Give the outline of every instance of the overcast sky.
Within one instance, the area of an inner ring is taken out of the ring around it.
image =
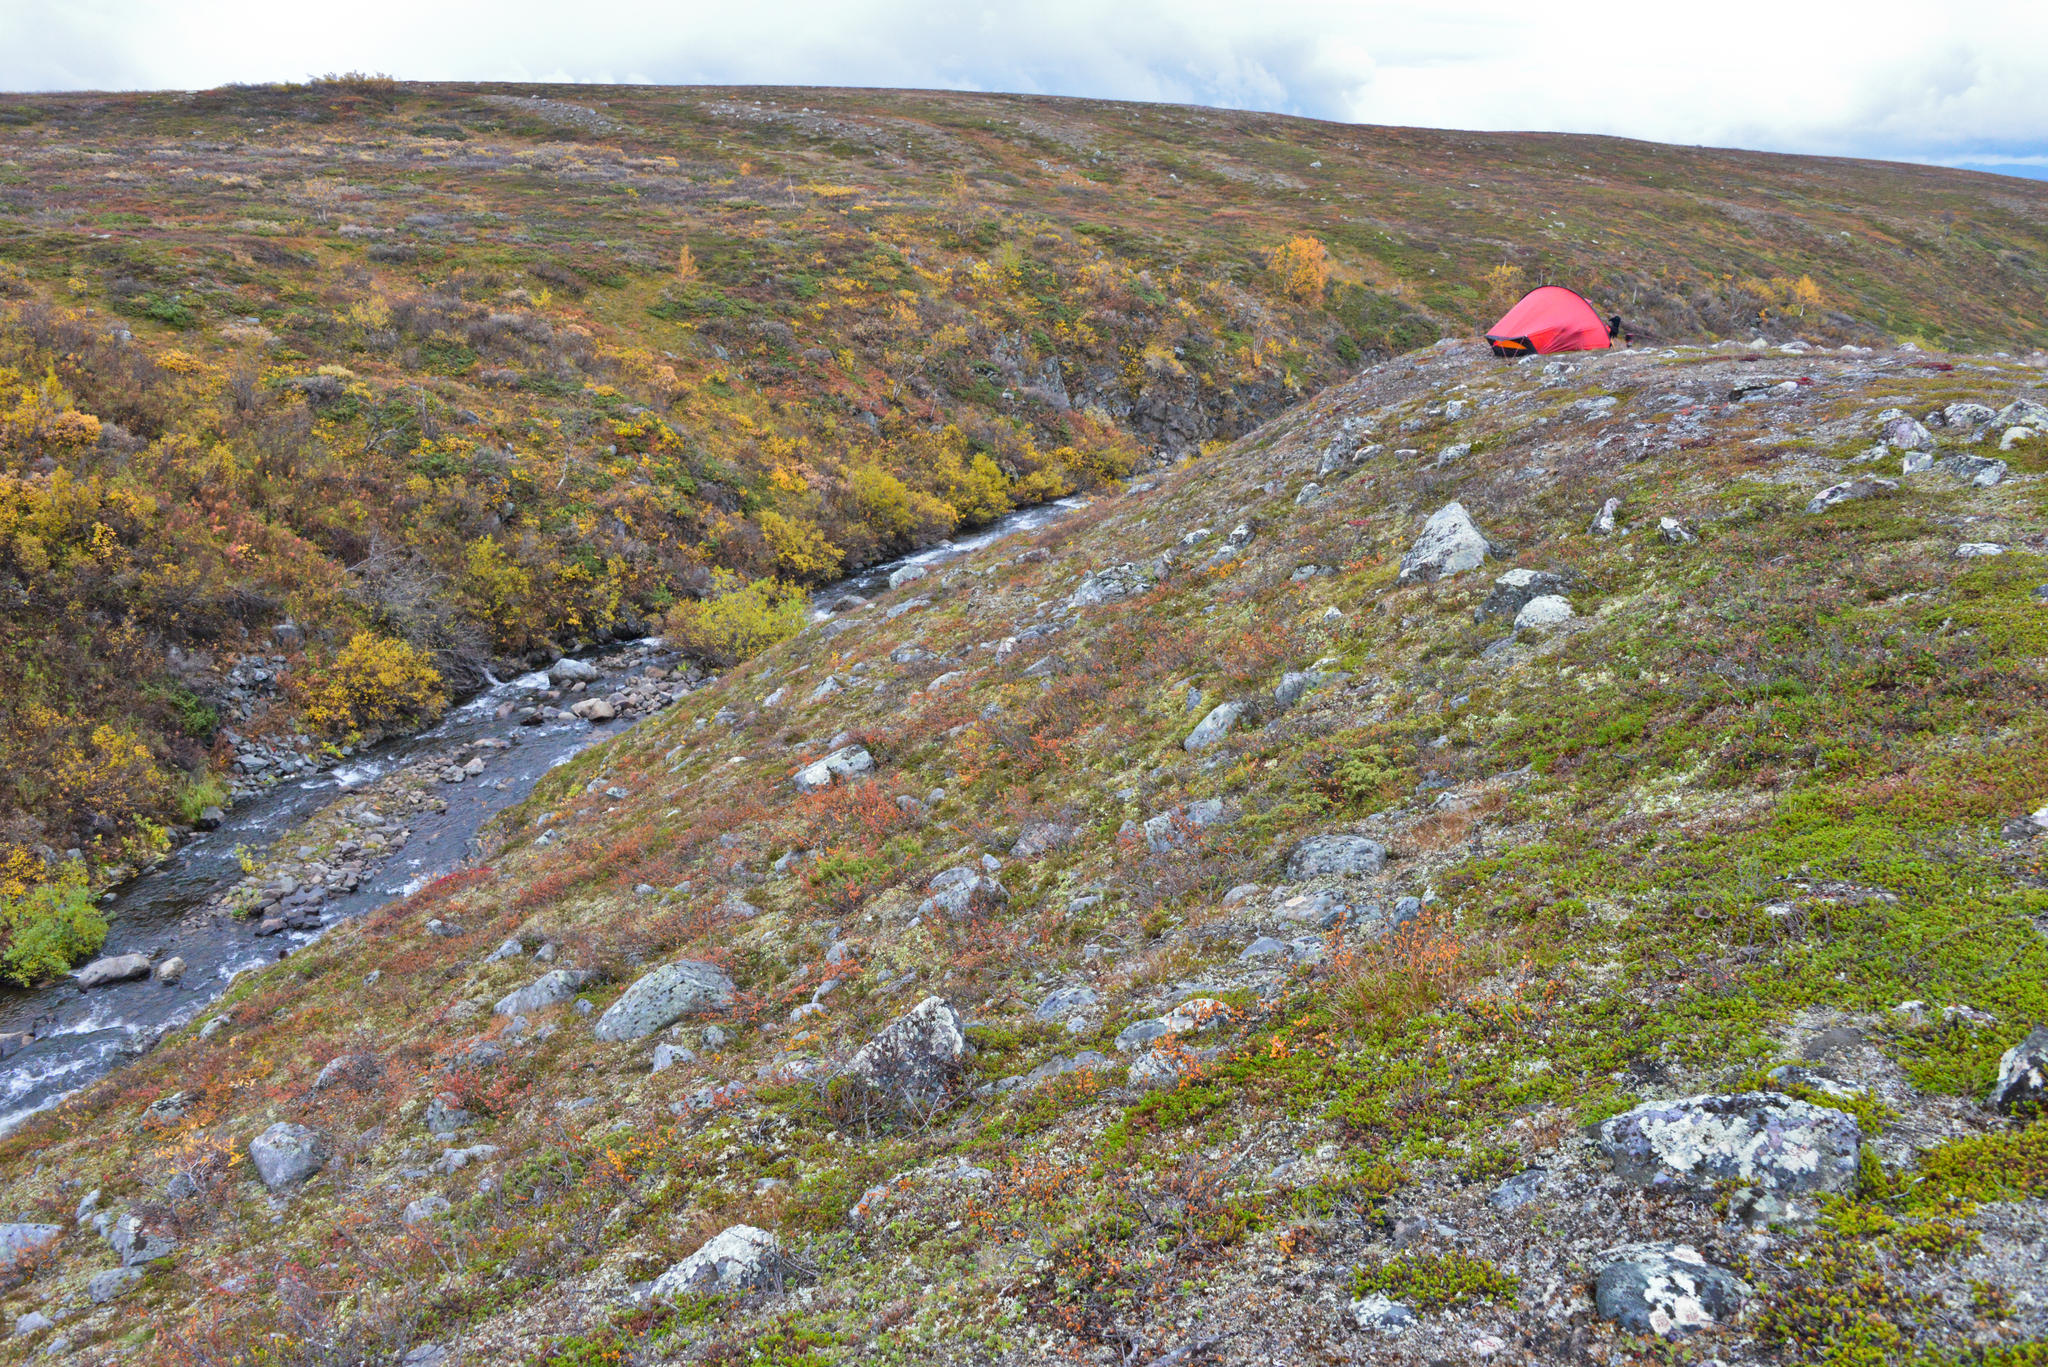
[[[410,79],[860,85],[1014,91],[1233,106],[1340,120],[1425,126],[1601,132],[1672,142],[1933,161],[2048,178],[2048,0],[1786,0],[1689,4],[1575,0],[1571,5],[1212,0],[719,0],[352,0],[349,4],[235,0],[0,0],[0,89],[193,88],[359,69]]]

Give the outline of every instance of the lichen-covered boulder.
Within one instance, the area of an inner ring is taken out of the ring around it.
[[[875,767],[873,759],[863,745],[849,745],[834,751],[798,771],[793,781],[799,792],[812,793],[831,787],[836,780],[851,778],[873,772]]]
[[[929,1103],[943,1096],[964,1061],[968,1047],[961,1018],[949,1003],[937,996],[927,998],[872,1037],[845,1066],[842,1076],[860,1087],[894,1099]]]
[[[635,981],[600,1017],[594,1030],[598,1039],[616,1043],[646,1036],[690,1014],[722,1009],[732,1004],[736,990],[735,983],[714,965],[703,961],[682,960],[660,966]]]
[[[1402,560],[1398,576],[1399,583],[1429,582],[1478,567],[1490,553],[1489,544],[1460,502],[1453,501],[1430,516],[1420,536]]]
[[[310,1127],[288,1122],[276,1122],[250,1142],[249,1154],[261,1180],[272,1191],[285,1190],[304,1182],[324,1167],[331,1156],[331,1149],[325,1136]]]
[[[1990,1098],[1991,1106],[2006,1114],[2029,1115],[2048,1113],[2048,1027],[2036,1027],[2022,1040],[2006,1051],[2001,1059],[1998,1077]]]
[[[727,1227],[688,1257],[671,1266],[657,1278],[648,1292],[653,1299],[668,1299],[683,1295],[778,1289],[782,1272],[775,1236],[765,1231],[744,1224]]]
[[[1483,621],[1492,618],[1514,618],[1528,602],[1542,596],[1559,594],[1565,586],[1561,576],[1518,566],[1495,578],[1493,590],[1474,612],[1475,621]]]
[[[58,1240],[64,1232],[61,1225],[26,1222],[0,1223],[0,1264],[11,1262],[23,1254],[40,1249]]]
[[[1653,1334],[1669,1338],[1681,1337],[1734,1320],[1752,1289],[1734,1273],[1708,1262],[1690,1245],[1663,1243],[1630,1245],[1610,1251],[1601,1257],[1595,1281],[1595,1304],[1600,1315],[1633,1334]]]
[[[1806,513],[1816,514],[1839,504],[1896,492],[1899,486],[1896,481],[1876,476],[1863,476],[1830,486],[1813,497],[1806,506]]]
[[[1708,1187],[1725,1181],[1778,1193],[1837,1192],[1853,1186],[1862,1133],[1851,1115],[1772,1092],[1706,1095],[1645,1103],[1591,1127],[1593,1140],[1621,1176],[1649,1187]]]

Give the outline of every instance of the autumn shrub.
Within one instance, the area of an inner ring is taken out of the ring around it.
[[[15,896],[0,888],[0,980],[26,987],[67,971],[73,964],[95,953],[104,942],[108,928],[97,908],[82,864],[68,863],[52,880],[25,887],[10,879],[10,886],[22,888]]]
[[[359,736],[419,722],[437,715],[447,705],[441,677],[425,653],[399,639],[363,632],[356,634],[333,661],[313,678],[307,688],[304,715],[310,727],[335,737]]]
[[[749,658],[802,631],[808,616],[808,596],[796,585],[765,578],[740,585],[737,575],[721,571],[714,576],[714,597],[681,603],[670,609],[663,621],[663,631],[673,645],[716,666],[727,666]]]
[[[1301,235],[1290,239],[1272,252],[1268,264],[1286,296],[1301,302],[1310,303],[1320,300],[1330,278],[1330,270],[1327,248],[1317,237]]]

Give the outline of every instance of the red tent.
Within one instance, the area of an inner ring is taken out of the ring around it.
[[[1560,286],[1548,285],[1529,291],[1486,335],[1496,355],[1509,357],[1530,354],[1607,348],[1612,344],[1609,329],[1590,304],[1576,292]]]

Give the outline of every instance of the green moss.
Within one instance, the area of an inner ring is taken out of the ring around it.
[[[1405,1254],[1378,1265],[1355,1269],[1352,1286],[1354,1298],[1377,1293],[1425,1311],[1472,1302],[1513,1302],[1519,1291],[1519,1276],[1501,1270],[1489,1261],[1454,1251],[1440,1254]]]

